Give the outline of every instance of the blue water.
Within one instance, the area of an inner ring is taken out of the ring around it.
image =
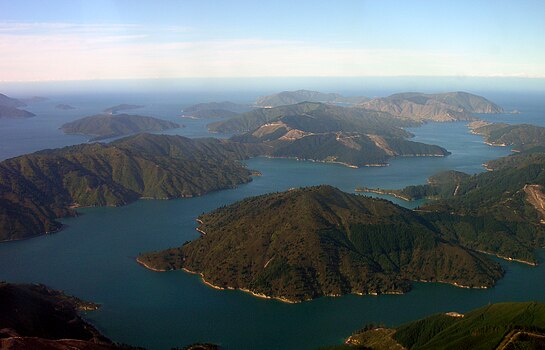
[[[424,183],[427,177],[441,170],[454,169],[472,173],[483,171],[482,163],[509,154],[509,149],[484,145],[480,137],[469,133],[464,123],[430,124],[410,130],[418,141],[438,144],[451,151],[452,155],[442,158],[400,158],[392,160],[389,167],[353,169],[338,165],[279,159],[256,158],[246,161],[249,168],[259,170],[263,175],[235,189],[220,191],[201,197],[168,201],[142,200],[121,208],[89,208],[81,210],[82,216],[63,220],[67,229],[55,234],[22,241],[0,244],[0,279],[16,282],[40,282],[86,299],[102,303],[101,309],[85,314],[99,329],[114,340],[155,349],[165,349],[194,342],[207,341],[222,344],[228,349],[312,349],[323,345],[339,343],[354,330],[369,322],[382,322],[389,325],[395,325],[437,312],[452,311],[462,312],[492,302],[512,300],[545,300],[545,284],[535,282],[545,280],[545,266],[531,267],[522,264],[502,262],[508,273],[494,288],[487,290],[466,290],[447,285],[416,283],[413,291],[405,295],[323,298],[295,305],[256,298],[238,291],[218,291],[205,286],[198,277],[180,271],[157,273],[142,268],[134,260],[138,253],[181,245],[184,241],[197,238],[195,218],[200,214],[249,196],[296,187],[326,183],[351,193],[358,186],[400,188],[410,184]],[[117,103],[140,103],[148,106],[134,113],[148,114],[174,120],[183,105],[170,101],[154,104],[128,98],[102,101],[82,97],[80,101],[64,99],[33,106],[28,109],[39,113],[38,117],[22,121],[0,122],[0,156],[4,158],[46,147],[55,147],[79,142],[83,139],[59,134],[57,129],[63,122],[94,113]],[[191,136],[207,135],[203,121],[197,121],[178,132]],[[78,106],[78,111],[52,111],[50,106],[61,102]],[[515,116],[535,120],[539,118],[517,106],[524,113]],[[12,148],[7,147],[6,137],[11,137]],[[409,207],[420,204],[396,202]]]

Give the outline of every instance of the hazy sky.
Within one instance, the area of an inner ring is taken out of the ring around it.
[[[157,0],[59,0],[0,0],[0,81],[24,81],[141,78],[206,77],[412,76],[545,77],[545,1],[436,1],[363,1],[297,1]]]

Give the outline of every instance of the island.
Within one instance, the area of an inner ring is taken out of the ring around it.
[[[20,107],[24,107],[27,105],[23,101],[13,98],[7,96],[3,94],[0,94],[0,119],[15,119],[35,117],[35,114],[19,108]]]
[[[391,157],[402,156],[445,156],[451,153],[441,147],[407,140],[412,135],[403,129],[404,127],[417,126],[418,122],[395,117],[387,113],[311,102],[305,102],[297,104],[266,109],[258,109],[228,120],[209,124],[209,130],[221,132],[245,132],[230,138],[238,142],[255,143],[264,145],[267,151],[264,155],[270,157],[289,158],[337,163],[352,167],[371,166],[385,166]]]
[[[40,284],[15,284],[0,282],[0,348],[13,350],[34,349],[57,349],[62,350],[77,349],[100,350],[144,350],[140,348],[135,348],[127,345],[114,343],[103,335],[94,327],[81,318],[78,311],[96,310],[99,306],[93,303],[87,302],[52,289]]]
[[[322,185],[253,197],[215,210],[198,218],[200,237],[177,248],[142,254],[136,259],[140,264],[155,271],[182,270],[200,275],[207,285],[220,289],[238,289],[260,297],[277,299],[286,302],[299,302],[325,296],[339,296],[345,294],[400,294],[410,290],[410,281],[423,281],[447,283],[464,288],[489,288],[504,274],[502,268],[483,254],[463,247],[453,240],[448,240],[446,236],[419,213],[403,208],[385,200],[345,193],[331,186]]]
[[[342,95],[335,93],[324,93],[316,91],[304,90],[298,90],[296,91],[285,91],[270,95],[259,97],[255,103],[256,106],[264,108],[271,108],[275,107],[295,104],[303,102],[318,102],[334,104],[356,104],[366,102],[370,98],[361,96],[353,97],[343,97]]]
[[[399,117],[408,118],[419,121],[429,121],[444,122],[466,120],[475,120],[474,113],[504,113],[501,107],[481,96],[471,94],[464,92],[455,92],[432,94],[428,94],[413,92],[395,94],[384,98],[376,98],[358,105],[361,108],[386,112]]]
[[[5,160],[0,165],[0,241],[23,239],[59,230],[62,226],[58,218],[77,215],[75,209],[80,206],[120,206],[142,198],[168,199],[203,195],[211,191],[229,188],[251,181],[252,172],[241,165],[240,160],[255,156],[261,152],[258,145],[243,145],[231,141],[208,138],[204,139],[191,139],[179,136],[140,134],[105,144],[98,143],[77,145],[58,149],[46,150]]]
[[[393,328],[388,328],[384,326],[368,325],[357,331],[346,340],[345,345],[327,348],[333,350],[367,349],[374,350],[401,349],[420,350],[443,349],[447,350],[470,349],[545,349],[545,304],[537,302],[505,302],[485,306],[463,314],[456,312],[447,312],[434,315]]]
[[[119,105],[113,106],[106,109],[103,112],[107,114],[116,114],[121,111],[137,109],[145,107],[143,105],[125,104],[121,104]]]
[[[79,134],[91,137],[91,141],[94,141],[144,132],[160,131],[179,128],[182,126],[178,124],[170,121],[146,116],[122,114],[113,115],[103,114],[85,117],[65,124],[61,126],[60,130],[67,134]]]
[[[218,102],[201,103],[189,106],[182,110],[182,117],[196,119],[219,118],[219,117],[230,118],[242,113],[247,112],[252,110],[253,108],[247,105],[239,104],[228,101]]]
[[[62,110],[72,110],[76,109],[76,108],[70,105],[64,104],[57,104],[55,107],[55,109]]]

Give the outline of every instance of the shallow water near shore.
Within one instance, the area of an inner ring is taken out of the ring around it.
[[[339,165],[280,159],[258,158],[247,160],[247,166],[263,173],[251,182],[234,189],[219,191],[200,197],[167,201],[155,200],[142,200],[121,208],[84,208],[79,217],[64,219],[65,229],[58,233],[22,241],[0,244],[0,279],[12,282],[39,282],[103,305],[98,311],[88,312],[84,316],[113,340],[154,349],[167,349],[195,342],[214,342],[231,349],[311,349],[330,344],[338,344],[355,330],[370,322],[396,325],[434,313],[453,311],[462,312],[494,302],[532,300],[545,301],[545,284],[535,282],[545,280],[545,266],[531,267],[523,264],[501,261],[507,272],[494,288],[486,290],[470,290],[437,283],[415,283],[412,291],[404,295],[358,296],[328,297],[297,304],[287,304],[274,300],[259,299],[241,291],[216,290],[206,286],[198,276],[178,271],[159,273],[148,270],[135,262],[138,253],[176,246],[197,237],[195,218],[202,213],[247,197],[302,186],[329,184],[351,193],[358,186],[390,188],[401,188],[407,185],[425,183],[427,177],[439,171],[453,169],[473,173],[484,171],[482,163],[511,153],[508,147],[492,147],[484,144],[481,137],[469,133],[465,123],[430,124],[411,129],[416,141],[438,144],[453,153],[446,158],[394,158],[389,166],[354,169]],[[207,135],[203,121],[198,121],[179,133],[196,136]],[[421,202],[407,202],[385,197],[407,207],[416,207]],[[78,140],[55,139],[55,144],[64,145]],[[175,119],[175,106],[164,113]],[[539,251],[540,261],[545,260],[545,251]],[[29,144],[27,148],[42,146]]]

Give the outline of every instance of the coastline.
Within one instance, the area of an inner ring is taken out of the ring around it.
[[[535,267],[539,265],[538,263],[510,257],[503,256],[495,253],[479,250],[474,250],[474,251],[488,255],[494,256],[501,259],[508,261],[521,263]]]
[[[141,265],[147,269],[148,269],[155,272],[165,272],[169,270],[161,269],[154,268],[148,265],[144,262],[139,259],[139,257],[138,257],[135,259],[137,263]]]
[[[358,193],[373,193],[377,194],[393,196],[394,197],[408,202],[412,201],[412,199],[396,193],[392,191],[380,190],[380,189],[360,188],[356,188],[354,191]]]

